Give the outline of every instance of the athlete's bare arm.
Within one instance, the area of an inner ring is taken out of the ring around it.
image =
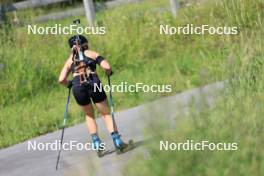
[[[70,72],[70,68],[72,63],[72,53],[65,63],[61,71],[58,81],[60,84],[67,86],[68,84],[67,78]]]
[[[104,59],[104,60],[101,61],[100,65],[105,71],[107,75],[110,75],[112,71],[111,68],[111,67],[108,61]],[[101,55],[100,54],[94,51],[88,50],[86,50],[84,54],[88,57],[94,59],[95,61],[97,57]]]

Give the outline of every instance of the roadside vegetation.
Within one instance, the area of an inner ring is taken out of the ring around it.
[[[177,116],[175,121],[176,125],[176,129],[172,127],[163,120],[158,124],[153,123],[151,129],[146,130],[147,134],[149,133],[155,137],[146,145],[144,154],[135,157],[124,171],[128,175],[137,175],[140,170],[140,175],[153,176],[165,175],[169,176],[180,175],[191,176],[195,175],[208,176],[238,175],[242,176],[251,175],[260,176],[264,174],[264,151],[262,146],[264,141],[263,117],[264,109],[264,53],[263,49],[264,43],[262,38],[264,33],[263,26],[264,13],[263,8],[264,2],[261,0],[252,1],[244,0],[216,0],[208,6],[206,5],[202,6],[200,10],[204,11],[209,10],[213,19],[217,20],[220,18],[228,23],[240,26],[240,33],[238,37],[231,39],[226,43],[230,47],[225,51],[228,53],[225,59],[224,69],[227,74],[228,83],[225,91],[220,94],[216,106],[211,109],[204,105],[198,113],[196,110],[185,116]],[[207,150],[203,151],[166,150],[160,151],[160,141],[167,141],[178,143],[185,142],[192,139],[195,142],[200,142],[205,140],[216,143],[220,142],[233,143],[237,143],[238,147],[237,151],[211,151]],[[160,114],[161,119],[167,118]]]

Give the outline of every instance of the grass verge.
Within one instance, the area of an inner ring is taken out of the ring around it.
[[[245,30],[240,32],[240,37],[237,41],[240,47],[234,47],[237,45],[230,45],[233,49],[229,54],[231,58],[227,61],[225,70],[228,74],[229,83],[226,88],[226,92],[220,95],[215,107],[211,109],[203,105],[199,112],[193,110],[189,115],[176,117],[176,128],[172,128],[170,124],[163,122],[161,114],[161,122],[155,124],[146,132],[154,136],[153,140],[145,146],[145,155],[136,156],[124,170],[125,175],[143,175],[147,176],[164,175],[184,175],[188,176],[199,175],[203,176],[242,175],[240,176],[253,175],[260,176],[264,174],[264,151],[262,146],[264,137],[263,125],[264,121],[262,117],[264,112],[263,106],[264,98],[263,89],[264,91],[264,63],[263,40],[260,40],[264,33],[263,26],[263,12],[258,11],[264,5],[262,1],[253,1],[237,0],[227,1],[215,1],[217,5],[221,4],[222,6],[214,6],[211,8],[218,8],[223,7],[222,11],[230,12],[229,19],[244,26],[243,30],[250,26],[241,23],[250,22],[256,24],[255,28],[250,31]],[[194,142],[209,141],[215,143],[237,143],[238,149],[233,151],[211,151],[207,149],[200,151],[191,150],[187,151],[183,150],[160,150],[160,141],[168,141],[171,143],[180,143],[185,142],[192,139]],[[254,20],[250,21],[249,18],[255,16],[260,16]],[[243,11],[245,7],[247,7],[247,11]]]

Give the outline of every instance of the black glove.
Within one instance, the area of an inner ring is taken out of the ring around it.
[[[72,80],[68,80],[67,87],[68,88],[70,89],[73,85],[73,81]]]
[[[112,76],[114,73],[112,70],[108,76]]]

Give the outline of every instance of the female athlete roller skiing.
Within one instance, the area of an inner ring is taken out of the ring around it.
[[[76,101],[83,111],[84,111],[86,119],[86,124],[92,140],[93,146],[97,151],[99,157],[103,154],[102,143],[98,135],[97,126],[93,113],[93,107],[91,103],[91,99],[95,105],[98,110],[102,115],[107,128],[112,137],[115,146],[118,150],[122,150],[129,145],[122,141],[113,121],[110,112],[107,102],[107,98],[106,94],[104,90],[100,91],[100,89],[93,89],[97,85],[99,88],[101,83],[98,76],[96,72],[96,65],[98,65],[103,69],[109,77],[112,73],[110,65],[107,60],[106,60],[96,52],[89,49],[88,40],[84,36],[80,35],[76,35],[67,40],[72,52],[62,68],[59,78],[59,83],[60,83],[70,88],[72,87],[72,91]],[[66,80],[71,71],[72,72],[73,80]]]

